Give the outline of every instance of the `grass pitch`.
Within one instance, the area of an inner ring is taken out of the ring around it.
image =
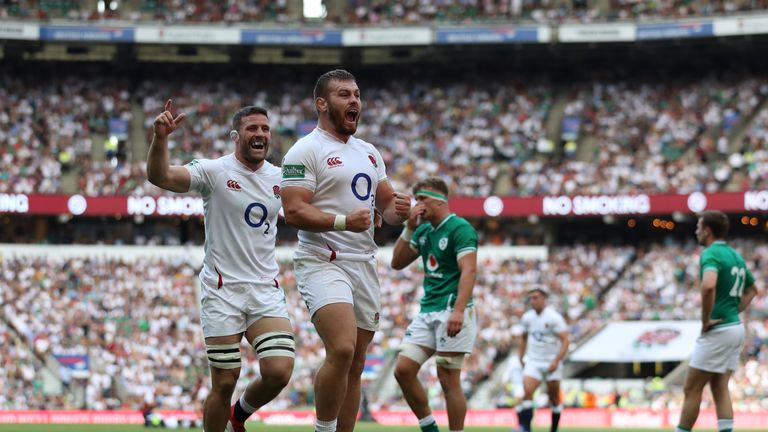
[[[156,432],[166,431],[170,429],[146,428],[140,425],[36,425],[24,424],[18,425],[0,424],[0,432]],[[251,423],[246,424],[248,432],[312,432],[312,426],[282,426]],[[418,426],[386,426],[370,423],[359,423],[354,431],[361,432],[418,432]],[[597,429],[591,428],[559,428],[559,432],[649,432],[655,429],[634,429],[612,428]],[[511,427],[467,427],[465,432],[511,432]],[[178,428],[177,431],[202,432],[202,429],[188,429]],[[550,428],[534,428],[534,432],[548,432]],[[697,429],[696,432],[715,432],[711,429]],[[447,431],[446,426],[442,429]]]

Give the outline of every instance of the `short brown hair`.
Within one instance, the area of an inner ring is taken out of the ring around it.
[[[325,73],[319,77],[314,88],[314,99],[320,97],[328,99],[328,91],[329,83],[334,80],[339,81],[357,81],[353,74],[345,70],[337,69]]]
[[[238,132],[243,117],[247,117],[251,115],[259,114],[263,115],[268,118],[268,114],[267,110],[261,107],[255,106],[247,106],[242,108],[237,112],[234,115],[232,119],[232,129]]]
[[[700,214],[700,218],[702,222],[702,227],[706,227],[710,229],[714,237],[720,239],[724,238],[729,229],[729,219],[723,212],[716,210],[707,210]]]
[[[429,177],[418,182],[414,185],[413,190],[414,196],[420,190],[425,188],[437,191],[447,196],[449,192],[448,187],[444,180],[440,178],[436,177]]]

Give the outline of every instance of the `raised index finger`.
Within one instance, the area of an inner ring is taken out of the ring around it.
[[[171,99],[168,99],[165,104],[164,107],[164,111],[168,111],[170,112],[172,107],[172,103]]]

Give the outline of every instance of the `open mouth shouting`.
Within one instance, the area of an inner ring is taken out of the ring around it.
[[[346,111],[344,118],[346,121],[354,124],[357,122],[359,115],[360,111],[356,108],[353,108]]]
[[[258,150],[264,150],[266,146],[264,139],[259,137],[256,137],[250,141],[249,145],[251,149]]]

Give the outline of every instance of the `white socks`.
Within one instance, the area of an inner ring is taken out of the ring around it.
[[[320,432],[335,432],[337,425],[337,419],[329,421],[324,421],[317,419],[315,425],[315,431]]]
[[[436,423],[435,419],[434,418],[431,414],[421,419],[419,419],[419,426],[421,427],[425,427],[430,425]]]
[[[240,405],[243,410],[244,411],[249,414],[251,414],[256,411],[256,408],[255,408],[248,404],[246,400],[245,399],[245,393],[244,391],[239,400]]]

